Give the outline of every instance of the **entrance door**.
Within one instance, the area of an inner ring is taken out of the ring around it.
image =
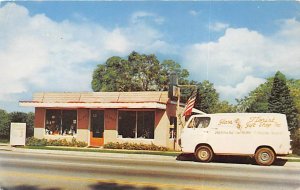
[[[92,110],[91,113],[90,130],[90,146],[102,146],[104,142],[103,131],[104,133],[104,111],[102,110]]]

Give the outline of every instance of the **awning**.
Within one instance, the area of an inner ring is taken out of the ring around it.
[[[107,109],[111,108],[124,109],[130,108],[137,109],[142,109],[140,108],[148,109],[161,109],[165,110],[166,109],[166,105],[162,103],[152,102],[129,103],[81,103],[83,102],[77,103],[54,103],[48,102],[50,103],[45,102],[27,101],[20,101],[18,106],[27,107],[35,107],[54,108],[96,108]]]

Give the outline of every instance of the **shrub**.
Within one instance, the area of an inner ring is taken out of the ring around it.
[[[26,139],[26,145],[29,146],[62,146],[79,147],[85,147],[87,146],[87,142],[77,141],[74,137],[70,142],[65,139],[49,139],[51,140],[43,139],[39,139],[32,137]]]
[[[123,143],[115,142],[111,142],[106,144],[103,147],[107,149],[118,149],[135,150],[144,150],[161,151],[166,151],[169,149],[166,147],[154,145],[152,142],[151,145],[140,143],[141,144],[135,143],[129,143],[127,142]]]
[[[46,146],[47,144],[47,140],[45,139],[37,139],[33,137],[30,137],[26,139],[26,145],[31,146]]]
[[[300,129],[299,129],[295,131],[292,136],[292,142],[291,142],[293,153],[294,154],[300,155]]]

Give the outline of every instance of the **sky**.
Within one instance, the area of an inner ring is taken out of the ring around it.
[[[126,58],[133,50],[143,54],[155,54],[160,61],[168,59],[174,60],[190,72],[190,80],[200,81],[207,80],[213,83],[222,100],[226,100],[234,104],[236,98],[242,98],[279,70],[289,78],[300,79],[300,1],[144,1],[32,1],[10,2],[0,1],[0,108],[9,111],[33,111],[33,108],[23,108],[18,106],[19,100],[31,100],[34,92],[67,92],[92,91],[91,87],[92,73],[98,64],[103,64],[110,56],[118,56]]]

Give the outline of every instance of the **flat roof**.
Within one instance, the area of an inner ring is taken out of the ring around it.
[[[166,105],[169,100],[167,91],[160,92],[156,91],[143,91],[139,92],[49,92],[33,93],[33,99],[28,101],[20,101],[19,104],[20,106],[29,107],[39,107],[62,108],[145,108],[166,109]]]

